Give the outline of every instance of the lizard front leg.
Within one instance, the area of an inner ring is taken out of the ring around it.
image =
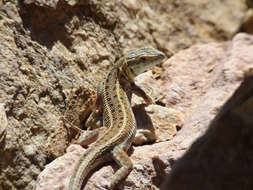
[[[131,88],[132,92],[138,96],[143,98],[147,105],[154,104],[154,103],[151,97],[144,92],[144,90],[143,90],[133,82],[131,84]]]

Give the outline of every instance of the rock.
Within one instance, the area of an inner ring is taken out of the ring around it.
[[[173,137],[177,132],[177,128],[181,127],[183,123],[183,117],[181,113],[173,109],[171,109],[157,105],[149,105],[151,106],[145,107],[145,108],[141,106],[135,107],[133,109],[136,118],[137,124],[137,132],[134,140],[134,144],[137,145],[142,145],[144,144],[156,142],[160,142],[172,139]]]
[[[41,173],[38,179],[34,188],[34,190],[45,190],[52,189],[50,190],[66,189],[70,179],[71,173],[74,169],[74,162],[76,165],[76,163],[78,159],[83,153],[85,151],[81,146],[77,145],[71,145],[67,150],[68,154],[63,155],[63,156],[56,159],[53,162],[46,166],[45,170]]]
[[[6,129],[8,125],[8,121],[6,116],[5,107],[4,109],[4,104],[0,104],[0,144],[1,144],[5,137],[6,131]]]
[[[156,135],[157,137],[156,142],[160,142],[165,141],[172,139],[175,134],[176,136],[177,130],[177,128],[181,128],[184,122],[183,121],[183,114],[180,112],[173,109],[168,108],[156,105],[152,105],[145,108],[145,110],[149,116],[150,114],[151,119],[155,129]]]
[[[129,46],[140,46],[144,43],[145,44],[155,43],[160,48],[168,55],[170,55],[180,50],[188,47],[196,43],[202,43],[213,42],[213,39],[220,40],[224,40],[231,39],[234,34],[240,29],[243,18],[247,8],[244,2],[240,0],[228,1],[230,0],[220,1],[205,1],[199,0],[191,1],[187,0],[169,3],[165,0],[157,2],[152,2],[151,7],[146,1],[134,0],[127,0],[128,3],[124,3],[124,4],[128,10],[127,14],[120,9],[117,10],[122,16],[119,18],[121,23],[120,28],[124,27],[124,29],[118,32],[118,28],[116,28],[118,38],[124,47]],[[125,15],[130,15],[137,19],[129,21]],[[138,40],[144,38],[141,42]],[[127,40],[129,37],[131,40]]]
[[[162,186],[161,190],[179,190],[194,189],[198,190],[205,189],[209,190],[214,189],[220,190],[227,189],[237,190],[242,188],[246,190],[252,189],[253,183],[252,178],[253,160],[251,155],[253,154],[252,146],[253,130],[252,128],[253,124],[252,115],[253,117],[253,66],[251,63],[251,68],[245,71],[245,78],[239,87],[222,107],[210,124],[207,131],[194,142],[183,156],[177,160],[167,177],[167,181]]]
[[[24,0],[24,3],[28,5],[32,4],[36,4],[34,5],[45,7],[43,6],[56,9],[57,5],[59,1],[60,0],[48,0],[50,1],[44,0]]]

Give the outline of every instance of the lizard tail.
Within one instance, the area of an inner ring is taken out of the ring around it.
[[[68,188],[68,190],[81,190],[82,187],[86,184],[89,173],[90,174],[92,173],[90,172],[106,162],[110,160],[110,156],[107,152],[108,156],[107,154],[106,156],[104,152],[98,152],[91,149],[88,149],[81,157],[81,158],[77,164],[76,165],[74,170],[75,172],[74,173],[71,177],[70,182]]]

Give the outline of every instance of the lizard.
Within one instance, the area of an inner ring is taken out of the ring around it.
[[[122,180],[127,177],[133,168],[132,162],[127,153],[127,152],[130,147],[136,132],[136,121],[131,106],[131,98],[133,93],[143,98],[147,104],[151,104],[152,100],[141,88],[134,83],[134,78],[154,66],[161,63],[165,58],[165,54],[150,46],[147,46],[130,52],[125,56],[117,61],[115,65],[107,75],[104,81],[100,82],[97,89],[97,97],[94,110],[88,119],[87,123],[91,123],[92,119],[96,118],[96,116],[102,113],[103,115],[103,127],[98,128],[100,132],[97,139],[86,151],[81,157],[76,165],[73,173],[70,179],[68,190],[79,190],[82,188],[84,181],[95,168],[104,163],[109,161],[114,160],[120,167],[112,177],[111,182],[107,186],[107,188],[112,189]]]

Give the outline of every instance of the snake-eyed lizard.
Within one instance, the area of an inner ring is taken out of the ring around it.
[[[96,108],[90,117],[94,117],[103,110],[103,133],[99,135],[98,139],[93,143],[81,157],[78,163],[75,167],[74,172],[70,179],[69,190],[80,190],[84,181],[93,169],[107,161],[114,160],[120,167],[112,177],[111,182],[108,186],[109,189],[113,189],[116,185],[130,173],[133,167],[132,161],[126,153],[129,148],[130,147],[136,132],[136,121],[130,104],[132,93],[142,97],[149,105],[153,100],[140,88],[134,83],[134,78],[138,75],[144,72],[163,61],[165,57],[165,54],[149,46],[131,52],[117,62],[112,70],[107,75],[104,81],[100,83],[97,91],[98,95],[96,102]]]

